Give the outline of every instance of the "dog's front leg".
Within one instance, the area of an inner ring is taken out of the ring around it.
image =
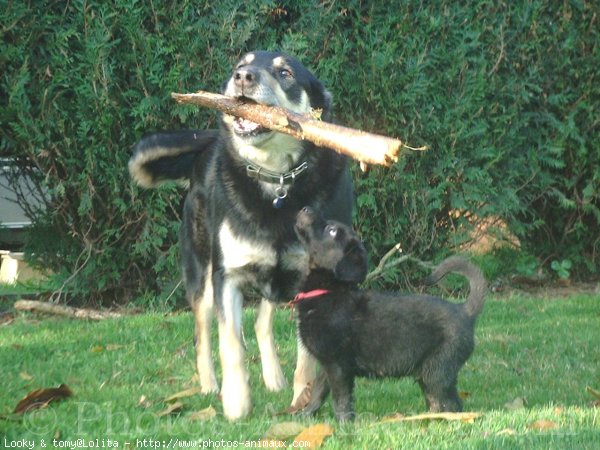
[[[213,314],[213,293],[211,280],[208,278],[205,283],[203,295],[192,303],[192,308],[195,320],[195,337],[196,359],[197,370],[200,380],[201,392],[205,394],[213,392],[218,392],[218,386],[213,365],[211,349],[211,325]],[[208,273],[211,272],[209,267]]]
[[[277,357],[273,333],[273,317],[276,305],[263,298],[258,309],[257,318],[255,325],[255,329],[261,357],[262,369],[263,378],[266,386],[269,391],[281,391],[287,384]]]
[[[346,372],[339,365],[331,364],[324,368],[327,373],[327,376],[331,390],[335,415],[338,421],[352,421],[355,417],[353,406],[353,398],[354,376]]]
[[[314,381],[316,377],[317,365],[317,361],[307,349],[302,342],[298,330],[297,335],[297,363],[294,375],[294,380],[292,405],[295,405],[299,397],[308,385]]]
[[[251,403],[248,374],[245,367],[244,350],[241,335],[243,297],[237,285],[231,280],[225,280],[223,284],[222,297],[222,313],[219,318],[219,347],[223,378],[221,393],[224,413],[227,419],[234,420],[247,416],[251,409]]]

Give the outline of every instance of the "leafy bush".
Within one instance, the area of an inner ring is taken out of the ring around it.
[[[358,224],[377,257],[398,241],[405,250],[427,258],[460,248],[473,225],[487,217],[501,218],[518,238],[525,253],[536,255],[547,265],[553,260],[570,259],[579,269],[572,272],[586,278],[598,267],[600,208],[598,183],[600,178],[599,123],[593,105],[600,100],[600,87],[594,60],[598,61],[598,30],[593,25],[599,8],[590,4],[566,3],[557,7],[541,1],[525,4],[438,2],[406,2],[392,13],[386,5],[346,9],[341,20],[333,20],[321,62],[333,65],[325,73],[326,79],[333,79],[341,116],[352,125],[402,137],[412,144],[429,144],[430,150],[423,154],[410,154],[391,170],[379,169],[366,178],[358,178]]]
[[[317,73],[334,94],[338,122],[399,137],[413,145],[429,145],[427,153],[409,153],[391,169],[373,168],[368,175],[355,174],[357,195],[356,226],[365,238],[375,261],[395,243],[424,259],[437,259],[468,241],[470,228],[483,218],[496,217],[506,222],[528,254],[537,255],[548,267],[552,261],[572,261],[571,275],[584,277],[594,273],[598,265],[600,148],[596,107],[600,102],[598,30],[594,25],[600,9],[594,2],[551,5],[541,0],[527,3],[409,1],[392,8],[382,2],[311,2],[302,0],[286,6],[274,1],[205,3],[186,1],[174,3],[116,1],[7,3],[1,16],[0,153],[41,169],[32,172],[48,207],[31,213],[35,224],[28,251],[62,278],[68,291],[85,301],[124,302],[147,291],[170,295],[178,281],[176,242],[182,192],[174,187],[144,192],[131,184],[126,169],[130,148],[143,134],[157,130],[215,126],[215,113],[177,105],[169,99],[171,91],[217,90],[241,52],[256,49],[281,49],[296,55]],[[410,281],[414,269],[403,265],[401,274],[388,273],[381,283],[389,286]]]

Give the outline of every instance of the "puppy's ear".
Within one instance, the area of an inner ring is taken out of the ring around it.
[[[333,271],[336,278],[341,281],[359,283],[365,280],[367,273],[367,253],[361,241],[354,240],[351,248],[337,264]]]

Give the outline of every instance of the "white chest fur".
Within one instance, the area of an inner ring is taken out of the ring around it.
[[[240,235],[236,234],[233,230],[228,220],[222,223],[219,232],[219,239],[222,255],[222,263],[226,273],[234,273],[247,266],[257,266],[261,268],[268,269],[280,265],[282,269],[298,272],[306,272],[308,261],[306,252],[299,244],[288,247],[283,252],[279,254],[273,245],[268,242],[252,240]]]
[[[277,252],[271,244],[264,242],[254,241],[235,234],[232,229],[228,221],[224,221],[219,231],[219,239],[222,255],[222,263],[226,273],[250,265],[257,265],[271,267],[276,265],[277,261]]]

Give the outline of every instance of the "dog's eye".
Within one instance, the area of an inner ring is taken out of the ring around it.
[[[279,75],[283,78],[288,78],[292,76],[292,74],[290,70],[283,68],[279,70]]]
[[[335,237],[337,234],[337,229],[335,226],[329,225],[325,228],[326,233],[328,233],[331,237]]]

